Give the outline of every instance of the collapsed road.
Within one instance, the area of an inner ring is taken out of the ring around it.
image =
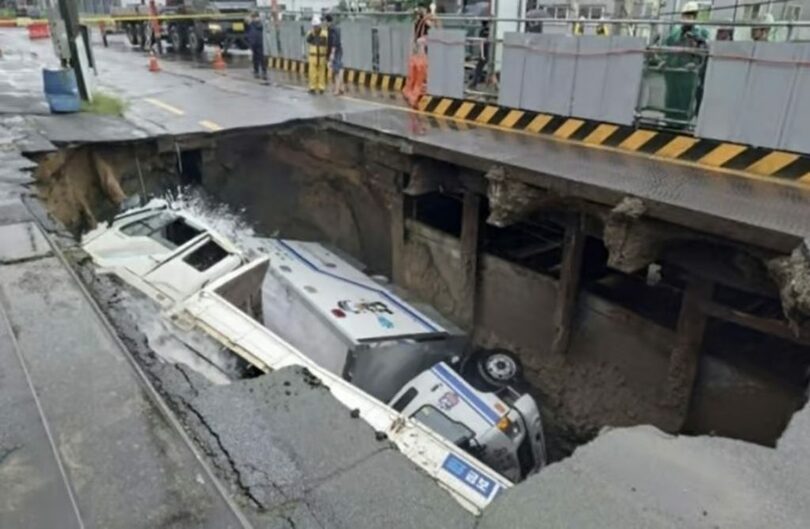
[[[24,98],[6,94],[3,101],[2,238],[2,381],[0,408],[6,425],[0,438],[0,526],[16,527],[94,526],[247,527],[606,527],[805,527],[808,411],[804,407],[808,343],[799,330],[804,319],[806,256],[800,242],[807,236],[806,190],[725,175],[480,128],[457,130],[440,120],[356,100],[311,101],[296,86],[261,87],[176,63],[138,94],[142,56],[113,48],[96,54],[105,86],[132,100],[124,118],[43,115],[33,88],[40,64],[28,51],[31,44],[18,38],[0,65],[13,73]],[[76,237],[137,200],[176,192],[178,184],[207,195],[206,220],[214,223],[237,210],[236,242],[247,232],[326,242],[382,274],[472,333],[478,344],[509,349],[521,359],[531,392],[541,406],[549,434],[552,465],[500,495],[476,516],[466,510],[405,455],[330,395],[327,384],[295,366],[260,375],[205,336],[179,336],[148,300],[108,275],[97,275],[79,250]]]

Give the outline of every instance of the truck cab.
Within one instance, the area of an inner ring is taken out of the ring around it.
[[[403,414],[427,426],[511,480],[518,481],[539,470],[545,463],[545,443],[541,418],[537,405],[532,397],[515,389],[521,373],[517,359],[506,351],[489,351],[474,348],[465,333],[427,307],[418,308],[395,294],[385,281],[368,276],[354,263],[318,243],[270,238],[263,245],[271,260],[262,288],[262,302],[265,325],[319,364]]]

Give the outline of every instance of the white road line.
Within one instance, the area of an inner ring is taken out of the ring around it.
[[[151,104],[174,114],[179,115],[184,115],[185,113],[184,111],[178,108],[156,99],[152,98],[144,98],[144,102],[145,101]]]

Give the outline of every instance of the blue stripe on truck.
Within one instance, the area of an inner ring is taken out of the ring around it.
[[[450,369],[444,363],[438,363],[430,369],[435,375],[452,389],[466,402],[483,418],[491,425],[494,426],[500,420],[501,416],[491,408],[482,400],[467,386],[466,382],[461,379]]]
[[[279,238],[275,240],[280,244],[295,257],[314,271],[378,294],[384,297],[393,304],[433,332],[443,332],[443,330],[435,326],[419,314],[399,300],[384,290],[377,289],[319,268],[315,264],[311,262],[289,245]]]

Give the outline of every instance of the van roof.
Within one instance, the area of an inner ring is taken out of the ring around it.
[[[347,338],[356,343],[369,343],[407,338],[422,339],[448,335],[443,327],[319,243],[277,239],[269,241],[270,269],[274,276],[292,288]]]

